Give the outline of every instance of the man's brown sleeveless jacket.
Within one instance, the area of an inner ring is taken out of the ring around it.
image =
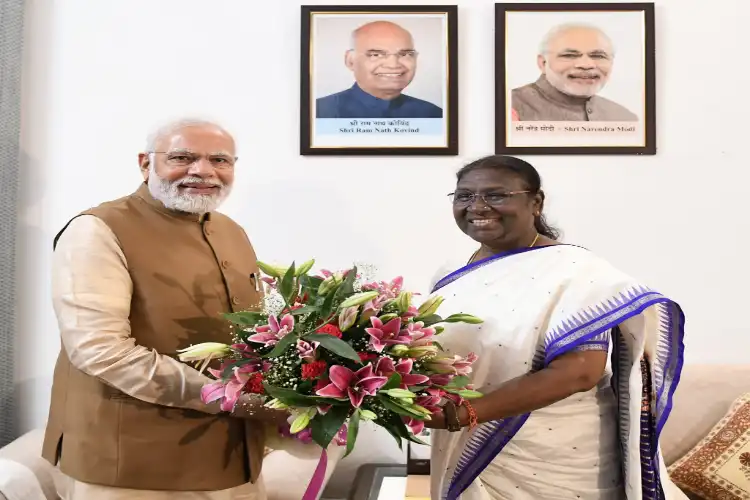
[[[260,474],[264,445],[262,424],[233,417],[152,404],[131,397],[73,367],[62,348],[55,368],[50,411],[43,450],[44,457],[74,479],[95,484],[146,490],[222,490],[256,480]],[[224,312],[257,308],[261,299],[257,280],[258,270],[254,251],[243,229],[226,216],[214,212],[203,217],[169,210],[150,196],[145,183],[132,195],[106,203],[82,213],[100,218],[114,233],[124,254],[133,284],[130,318],[132,334],[137,344],[153,349],[161,355],[175,355],[177,350],[205,341],[231,342],[228,325],[219,315]],[[170,381],[158,381],[168,387]]]

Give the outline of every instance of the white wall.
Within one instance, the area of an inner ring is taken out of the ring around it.
[[[149,127],[165,118],[185,114],[208,114],[232,128],[240,145],[237,187],[225,211],[247,228],[262,259],[286,261],[313,256],[329,267],[347,266],[353,258],[377,263],[385,277],[404,272],[409,286],[422,287],[445,255],[459,250],[468,254],[474,247],[454,226],[446,196],[453,186],[453,173],[462,163],[493,151],[493,3],[488,0],[460,0],[460,94],[461,156],[452,158],[306,158],[298,156],[299,4],[291,1],[121,0],[29,0],[22,144],[25,170],[20,226],[21,285],[18,379],[23,404],[22,428],[44,425],[53,367],[60,343],[50,303],[49,264],[53,235],[79,210],[133,191],[140,180],[135,159]],[[659,155],[652,157],[531,157],[546,182],[551,218],[564,229],[567,241],[586,246],[680,302],[687,312],[687,362],[746,362],[750,351],[750,330],[745,322],[750,274],[745,257],[750,240],[743,197],[750,182],[750,163],[742,153],[750,110],[746,36],[740,40],[740,19],[750,19],[750,7],[739,0],[715,0],[710,7],[696,1],[666,0],[657,3],[657,103]],[[401,460],[401,455],[384,432],[361,438],[360,449],[336,471],[342,488],[359,462]],[[388,3],[348,0],[347,4]]]

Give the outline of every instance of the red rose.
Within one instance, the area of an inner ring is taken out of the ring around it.
[[[376,354],[370,353],[359,352],[357,353],[361,361],[364,363],[371,360],[377,359],[378,357]]]
[[[312,380],[325,373],[327,366],[325,361],[320,360],[316,361],[302,365],[302,378],[305,380]]]
[[[318,333],[331,335],[341,339],[342,333],[340,329],[334,325],[328,324],[321,327],[316,330]]]
[[[244,387],[244,391],[248,393],[260,394],[264,393],[263,382],[263,378],[262,373],[256,372],[251,374],[250,378],[247,382]]]

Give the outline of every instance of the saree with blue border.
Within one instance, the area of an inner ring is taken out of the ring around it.
[[[546,368],[553,359],[576,350],[605,350],[613,353],[600,383],[588,392],[575,394],[563,400],[527,414],[515,415],[454,433],[439,430],[433,434],[431,464],[431,493],[433,500],[560,499],[604,500],[626,499],[682,499],[687,497],[670,481],[659,448],[659,436],[669,416],[683,363],[684,314],[678,304],[625,274],[584,248],[568,245],[554,245],[504,253],[461,267],[438,280],[431,291],[445,298],[440,314],[469,313],[484,319],[480,325],[448,324],[438,339],[449,353],[465,356],[472,351],[479,356],[471,375],[475,390],[488,394],[509,380]]]

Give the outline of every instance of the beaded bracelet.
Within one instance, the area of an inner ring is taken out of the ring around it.
[[[469,416],[469,425],[470,429],[474,429],[478,424],[478,420],[477,415],[475,410],[471,404],[468,400],[463,400],[462,403],[463,406],[466,406]]]

